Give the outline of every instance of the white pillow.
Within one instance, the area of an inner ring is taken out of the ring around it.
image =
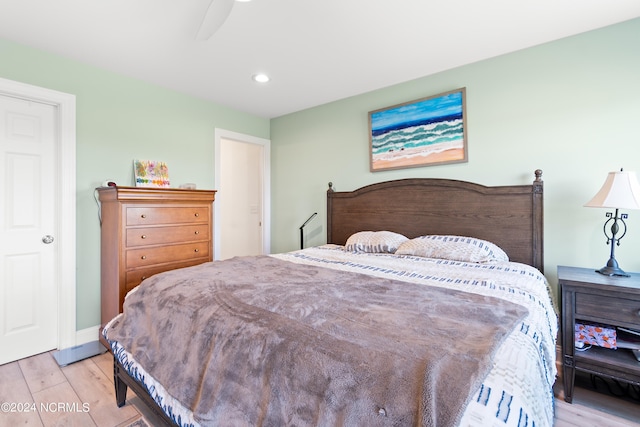
[[[398,255],[409,255],[476,263],[505,262],[509,260],[507,255],[503,250],[493,243],[483,240],[469,237],[446,235],[429,235],[415,238],[402,243],[395,253]]]
[[[400,234],[388,231],[360,231],[350,236],[346,243],[346,250],[352,252],[381,253],[394,253],[401,243],[408,241],[408,238]]]

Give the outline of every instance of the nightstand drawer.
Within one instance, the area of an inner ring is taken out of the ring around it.
[[[575,296],[576,300],[576,308],[575,315],[577,319],[583,316],[601,319],[604,321],[610,320],[614,324],[622,322],[636,324],[640,324],[640,300],[629,298],[611,297],[578,292]]]

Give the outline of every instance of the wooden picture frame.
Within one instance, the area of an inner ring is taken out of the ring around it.
[[[371,172],[385,170],[467,162],[466,97],[466,88],[462,88],[369,112],[370,168]]]

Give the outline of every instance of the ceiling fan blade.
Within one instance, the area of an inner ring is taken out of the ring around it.
[[[235,0],[212,0],[206,12],[196,35],[196,40],[208,40],[223,24],[231,12],[234,4]]]

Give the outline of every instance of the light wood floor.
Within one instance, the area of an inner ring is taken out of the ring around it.
[[[151,427],[157,424],[157,419],[132,392],[128,392],[127,404],[121,408],[116,407],[112,378],[113,364],[111,354],[107,353],[60,368],[50,353],[45,353],[0,366],[0,404],[6,402],[15,403],[22,412],[0,412],[0,426],[75,426],[124,427],[143,417]],[[556,394],[556,427],[576,426],[585,427],[616,427],[629,426],[640,427],[640,404],[626,401],[577,387],[573,404],[564,403],[562,389],[559,385]],[[42,411],[41,404],[47,409]],[[58,403],[64,405],[60,409]]]
[[[561,373],[554,388],[556,397],[555,416],[555,427],[567,427],[571,426],[580,427],[620,427],[625,426],[640,427],[640,402],[627,400],[591,390],[591,385],[586,376],[576,380],[576,387],[574,387],[574,396],[572,404],[566,403],[564,399],[564,393],[562,385]]]
[[[86,427],[90,426],[109,427],[125,427],[143,417],[151,427],[158,424],[154,416],[130,389],[127,394],[127,404],[121,408],[116,407],[113,381],[113,358],[109,352],[60,368],[51,353],[45,353],[0,366],[0,404],[7,402],[22,406],[14,408],[23,412],[0,412],[0,427],[23,425],[27,426]],[[58,403],[67,406],[58,407]]]

